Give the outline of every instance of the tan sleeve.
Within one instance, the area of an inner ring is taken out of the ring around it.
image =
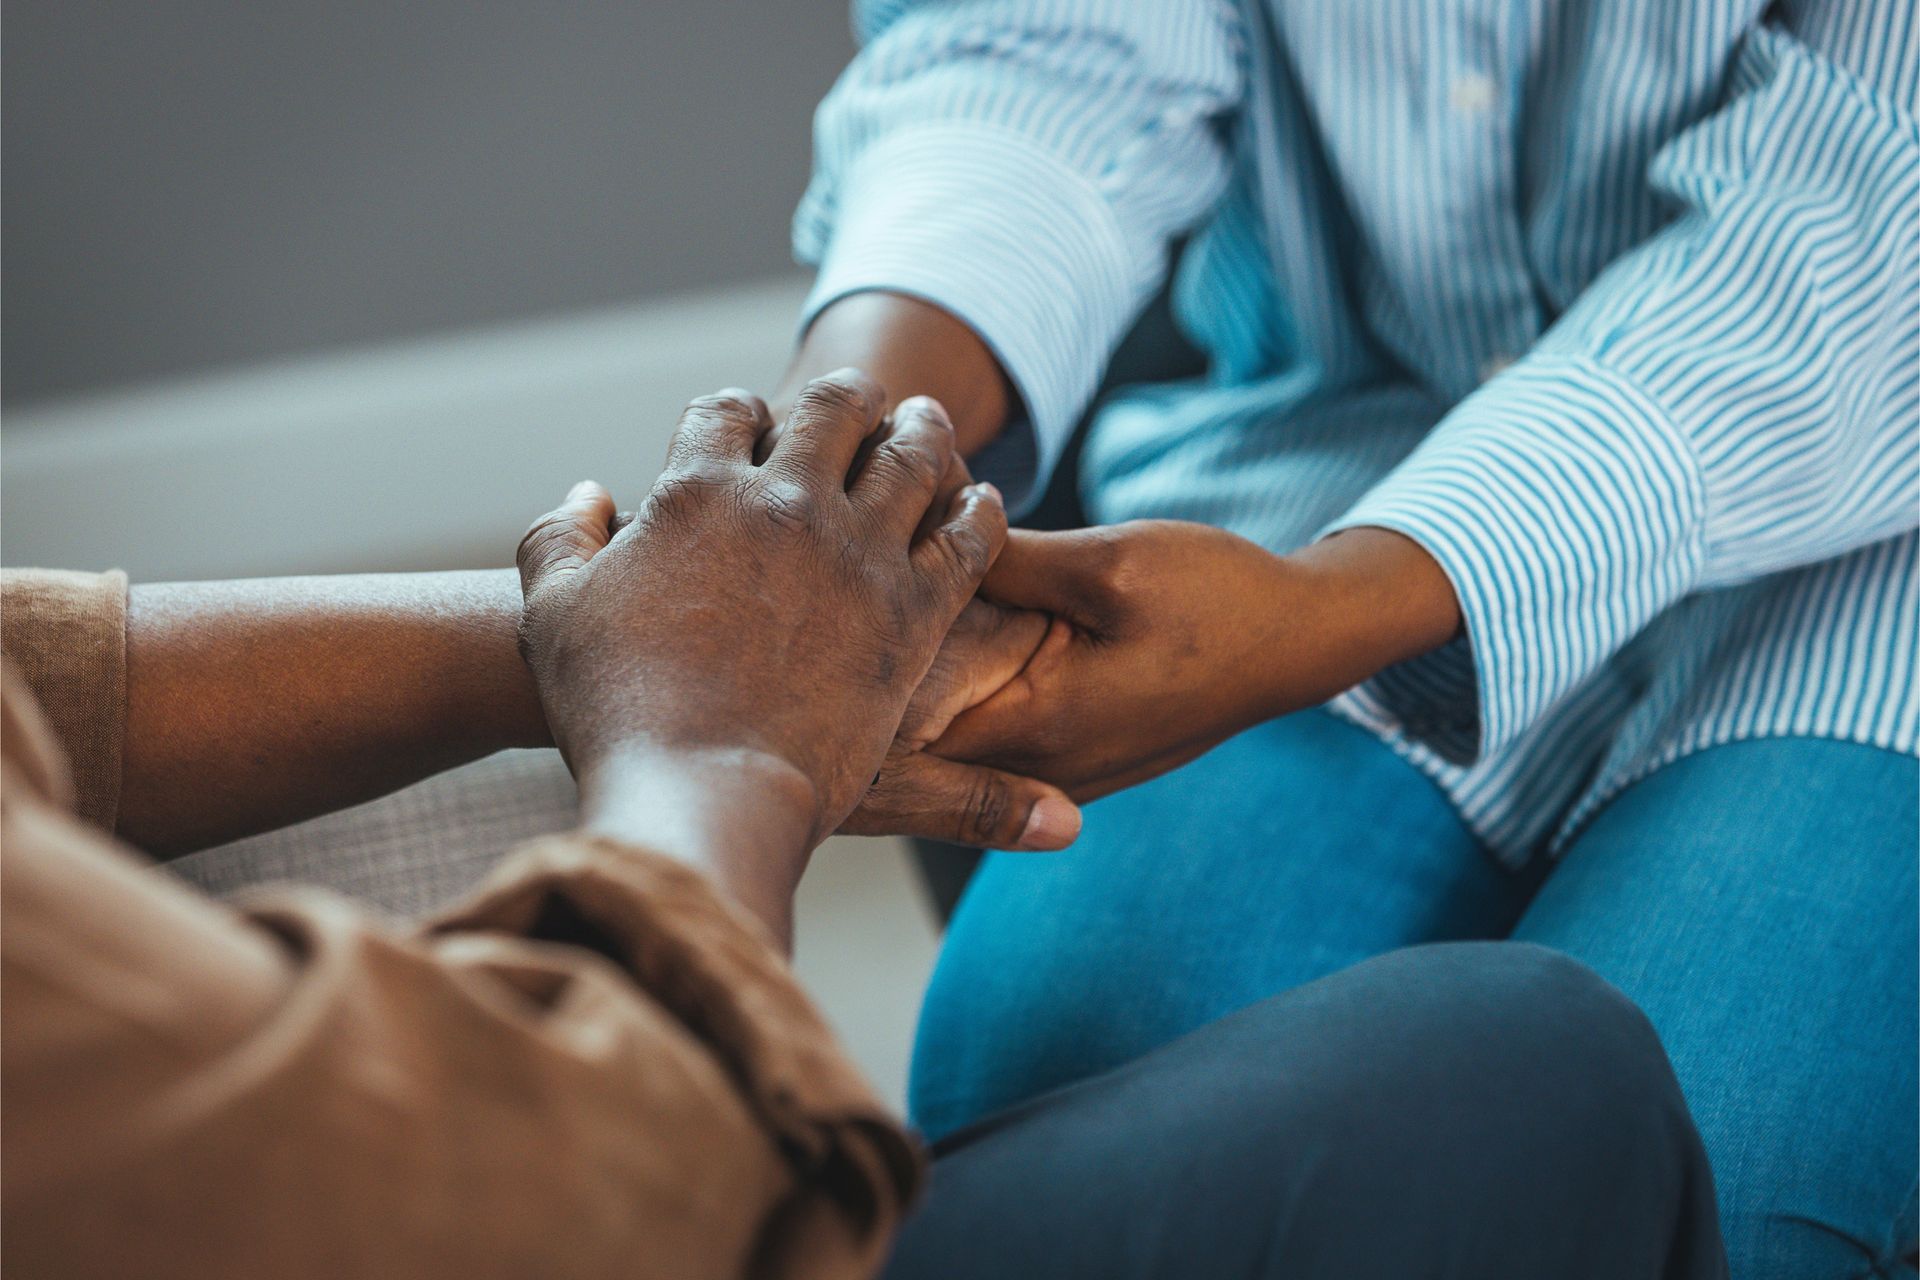
[[[13,1272],[24,1276],[303,1277],[850,1277],[871,1275],[922,1174],[919,1149],[873,1097],[757,929],[685,866],[624,846],[564,837],[539,842],[508,862],[473,901],[412,934],[388,930],[335,897],[300,890],[256,897],[235,911],[195,894],[18,786],[0,798],[5,814],[0,911],[0,1088],[6,1096],[0,1224]]]
[[[126,708],[125,634],[128,585],[126,575],[117,571],[102,574],[28,569],[0,572],[0,649],[34,696],[68,760],[76,795],[75,807],[82,816],[109,830],[114,826],[120,791]]]

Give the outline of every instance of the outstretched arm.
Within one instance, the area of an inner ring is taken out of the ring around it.
[[[170,1274],[872,1275],[920,1177],[913,1140],[884,1113],[769,945],[785,943],[788,898],[808,852],[851,808],[885,753],[909,697],[1005,536],[998,495],[985,486],[935,499],[952,432],[935,408],[906,406],[856,478],[852,461],[878,421],[877,398],[853,384],[822,386],[800,399],[795,430],[756,466],[764,406],[726,395],[695,404],[664,477],[621,530],[606,490],[579,485],[521,544],[526,660],[558,743],[581,780],[587,828],[534,842],[466,903],[402,933],[325,894],[287,889],[220,906],[159,875],[62,811],[58,771],[32,725],[40,717],[4,682],[7,1242],[29,1270],[121,1273],[164,1257]],[[272,659],[327,661],[327,646],[232,630],[203,656],[244,715],[247,671],[278,682]],[[368,638],[368,671],[441,672],[461,665],[412,664],[447,638],[401,600],[396,614]],[[110,604],[67,629],[118,691],[122,650],[119,578],[91,580]],[[381,598],[314,608],[300,592],[283,607],[331,639],[355,638],[357,612],[394,613]],[[278,695],[281,716],[352,719],[298,682]],[[177,622],[217,613],[207,598],[177,602]],[[379,630],[402,630],[414,650],[386,654]],[[232,602],[259,605],[259,587],[237,588]]]
[[[508,747],[545,745],[552,739],[517,643],[521,589],[512,570],[137,585],[127,590],[119,577],[16,572],[6,575],[6,647],[40,697],[74,761],[81,810],[159,857],[174,856],[377,797],[439,771]],[[1054,787],[990,769],[963,767],[918,752],[958,713],[982,700],[1019,671],[1040,641],[1045,619],[975,601],[968,604],[918,693],[876,789],[846,827],[864,834],[926,834],[1006,847],[1053,848],[1071,841],[1078,816]],[[106,633],[124,637],[124,654],[90,656],[52,619],[76,612],[114,612]],[[966,480],[956,464],[936,497],[944,504]]]
[[[1407,735],[1455,764],[1469,765],[1512,746],[1673,603],[1688,595],[1850,553],[1914,529],[1920,458],[1914,447],[1916,304],[1914,256],[1920,145],[1912,6],[1784,4],[1746,40],[1723,107],[1668,143],[1649,177],[1680,209],[1673,221],[1603,273],[1526,356],[1454,408],[1415,452],[1334,525],[1336,534],[1293,556],[1275,558],[1217,532],[1154,524],[1013,542],[984,591],[1073,621],[1040,650],[1026,677],[960,721],[932,750],[1046,777],[1084,796],[1151,776],[1240,728],[1366,680],[1365,697]]]
[[[376,797],[420,778],[507,747],[542,745],[548,740],[535,689],[516,647],[521,592],[512,571],[368,575],[141,585],[128,591],[126,724],[117,831],[158,855],[178,854]]]

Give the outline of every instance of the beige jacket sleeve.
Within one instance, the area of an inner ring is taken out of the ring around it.
[[[125,660],[127,577],[118,571],[100,574],[31,569],[0,572],[0,650],[31,692],[65,757],[74,788],[75,809],[84,818],[111,831],[118,811],[126,705]]]
[[[509,860],[471,901],[408,933],[389,929],[325,893],[282,890],[227,907],[190,891],[74,815],[48,721],[10,670],[0,702],[0,967],[1,1219],[10,1276],[562,1277],[864,1276],[874,1270],[922,1172],[919,1149],[875,1100],[758,929],[689,868],[639,849],[576,837],[544,839]],[[63,741],[117,743],[120,692],[111,679],[61,709]],[[69,634],[89,653],[114,652],[113,639],[81,624]],[[104,608],[96,625],[121,626],[116,608]],[[7,621],[8,645],[33,633]]]

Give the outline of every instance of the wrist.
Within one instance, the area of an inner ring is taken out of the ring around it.
[[[923,394],[939,402],[952,422],[961,454],[970,454],[992,440],[1005,426],[1013,398],[1011,387],[993,352],[965,323],[931,302],[876,289],[847,295],[829,304],[812,319],[776,392],[769,399],[775,420],[782,421],[794,397],[809,380],[847,366],[861,369],[885,390],[891,403]]]
[[[636,738],[596,751],[577,765],[583,830],[673,857],[701,870],[764,923],[782,946],[790,945],[792,897],[818,838],[820,807],[815,787],[794,765],[757,749],[714,747],[678,748]]]
[[[516,570],[506,569],[444,574],[450,592],[444,603],[457,622],[460,643],[454,648],[441,686],[446,696],[444,719],[450,736],[456,736],[476,756],[513,748],[542,747],[554,745],[536,684],[519,650],[523,600]]]
[[[1340,531],[1279,559],[1289,585],[1279,594],[1291,616],[1289,649],[1300,661],[1282,664],[1270,714],[1278,715],[1322,702],[1367,680],[1385,668],[1421,656],[1458,636],[1462,618],[1455,590],[1436,560],[1411,538],[1385,528],[1357,527]]]

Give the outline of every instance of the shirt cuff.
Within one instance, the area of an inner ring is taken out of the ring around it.
[[[1464,621],[1465,639],[1381,673],[1355,691],[1387,723],[1454,764],[1471,764],[1508,745],[1588,678],[1665,607],[1692,588],[1703,560],[1705,504],[1703,479],[1689,443],[1657,403],[1620,374],[1582,356],[1536,355],[1515,365],[1456,407],[1413,454],[1325,533],[1361,526],[1386,527],[1412,538],[1437,559],[1456,591]]]
[[[853,292],[883,290],[923,298],[965,322],[993,351],[1025,406],[1025,420],[1009,424],[1009,439],[983,455],[978,472],[1000,485],[1013,509],[1037,498],[1097,384],[1102,368],[1152,284],[1153,253],[1134,253],[1110,205],[1086,177],[1020,133],[984,124],[918,126],[893,133],[863,151],[832,191],[824,245],[802,234],[799,253],[819,259],[819,275],[803,310],[803,327],[829,304]]]
[[[64,751],[73,788],[74,807],[82,817],[110,831],[114,827],[121,787],[126,705],[125,640],[128,579],[119,571],[98,574],[21,568],[0,577],[0,647],[38,703],[53,734]]]

